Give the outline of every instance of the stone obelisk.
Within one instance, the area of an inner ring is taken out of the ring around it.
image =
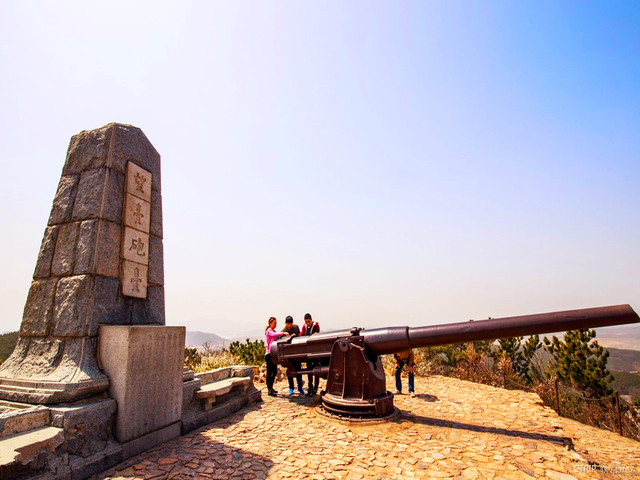
[[[82,132],[72,137],[35,270],[25,307],[17,345],[13,353],[0,367],[0,399],[45,404],[76,401],[105,391],[110,381],[97,365],[98,325],[165,325],[160,156],[139,128],[120,124],[110,124],[99,129]]]

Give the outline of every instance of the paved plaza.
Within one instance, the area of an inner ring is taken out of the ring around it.
[[[545,478],[555,480],[568,480],[582,478],[640,478],[640,444],[611,432],[594,428],[560,417],[552,410],[542,406],[536,395],[519,391],[511,391],[444,377],[416,378],[416,397],[397,395],[394,403],[402,411],[401,419],[391,422],[357,425],[333,421],[317,414],[315,410],[317,399],[286,394],[286,381],[275,385],[283,394],[275,398],[263,394],[263,402],[141,454],[96,477],[92,480],[271,479],[432,479],[522,479]],[[392,378],[387,378],[388,389],[393,385]]]

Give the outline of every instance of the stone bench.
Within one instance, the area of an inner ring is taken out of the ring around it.
[[[192,379],[188,376],[184,376],[183,389],[183,404],[182,427],[183,434],[201,426],[222,418],[248,405],[261,400],[261,393],[253,386],[253,367],[237,366],[230,366],[199,373]]]
[[[253,381],[250,377],[233,377],[216,381],[212,383],[202,386],[199,390],[195,392],[195,399],[200,400],[204,410],[209,410],[216,401],[217,398],[230,392],[234,389],[241,390],[244,394]]]

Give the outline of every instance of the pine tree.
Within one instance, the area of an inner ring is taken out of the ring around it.
[[[550,342],[546,337],[544,341],[546,350],[552,355],[553,360],[549,368],[551,373],[556,375],[560,381],[583,392],[584,395],[590,398],[599,398],[613,394],[608,384],[612,381],[612,377],[607,367],[609,352],[599,345],[597,341],[592,341],[596,335],[596,330],[578,330],[565,332],[563,341],[554,336]]]
[[[540,377],[539,370],[532,362],[533,357],[541,345],[539,339],[539,335],[532,335],[523,344],[523,336],[518,337],[498,339],[498,346],[493,356],[499,358],[503,357],[510,360],[513,370],[526,384],[530,384]]]
[[[533,362],[536,357],[536,354],[540,348],[542,344],[541,344],[539,335],[535,334],[529,337],[522,347],[522,355],[526,365],[526,369],[523,378],[528,384],[532,384],[541,381],[543,377],[543,375],[538,365]]]

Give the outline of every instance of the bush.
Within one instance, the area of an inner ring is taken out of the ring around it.
[[[202,358],[200,354],[196,348],[192,348],[186,347],[184,351],[184,363],[186,367],[195,371],[202,362]]]
[[[266,349],[264,341],[258,340],[252,341],[247,338],[245,343],[241,343],[237,341],[231,343],[226,351],[227,351],[237,359],[239,364],[259,366],[265,361],[265,353]]]

